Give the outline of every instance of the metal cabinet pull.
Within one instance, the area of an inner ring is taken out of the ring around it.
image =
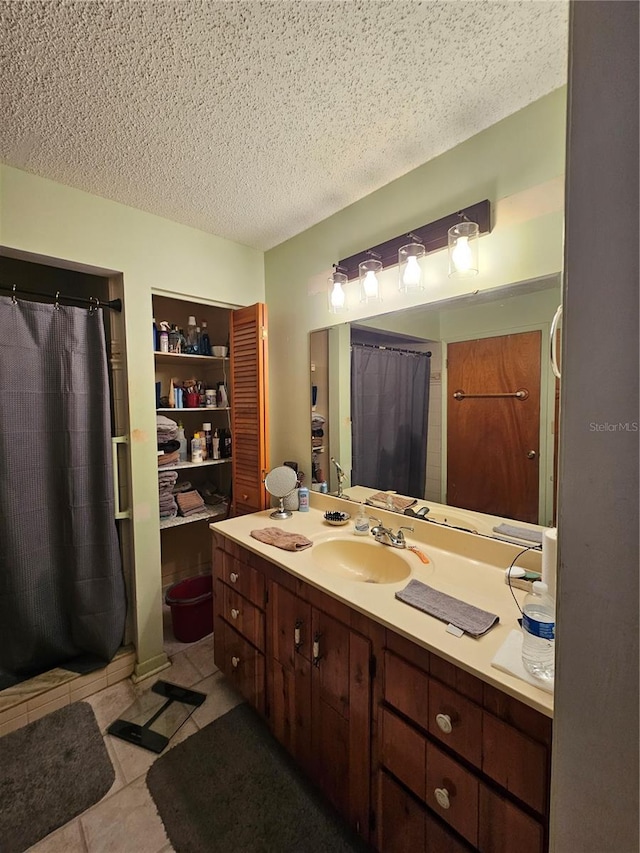
[[[297,620],[294,627],[294,647],[296,652],[298,652],[302,645],[301,632],[302,624],[303,624],[301,620]]]
[[[436,788],[434,791],[435,798],[439,806],[444,809],[449,809],[451,804],[448,790],[445,788]]]
[[[230,581],[235,584],[238,581],[239,577],[237,573],[235,572],[231,572],[229,578],[230,576]]]
[[[312,658],[312,662],[315,667],[319,667],[319,664],[322,657],[320,653],[320,640],[322,636],[320,632],[316,632],[313,639]]]
[[[240,663],[240,659],[236,656],[232,656],[231,661],[232,665],[234,669],[237,669]]]
[[[232,608],[231,611],[231,615],[232,619],[236,620],[240,614],[239,610]]]

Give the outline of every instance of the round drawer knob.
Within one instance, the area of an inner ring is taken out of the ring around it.
[[[438,713],[436,716],[436,722],[440,730],[445,734],[450,734],[452,731],[452,724],[450,716],[447,714]]]
[[[231,660],[232,666],[237,669],[238,666],[240,662],[240,660],[238,657],[234,656],[233,656]]]
[[[238,618],[239,614],[239,610],[232,608],[231,611],[231,617],[235,620]]]
[[[444,809],[450,809],[450,804],[449,793],[446,788],[435,788],[434,793],[435,797],[439,806]]]
[[[230,579],[233,584],[237,583],[239,577],[237,573],[233,572],[231,572],[230,575]]]

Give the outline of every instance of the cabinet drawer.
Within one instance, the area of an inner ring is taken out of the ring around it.
[[[437,739],[480,769],[482,758],[482,709],[459,694],[432,679],[429,684],[429,713],[428,730]]]
[[[263,715],[265,714],[265,661],[264,656],[228,625],[218,614],[214,620],[214,659],[216,664],[239,692]]]
[[[428,741],[426,763],[426,803],[436,813],[474,846],[477,846],[478,834],[479,799],[479,780],[468,770],[449,757]]]
[[[380,717],[380,747],[382,764],[422,800],[424,801],[425,795],[426,741],[422,735],[386,708],[382,707]]]
[[[542,825],[505,798],[481,783],[479,798],[479,837],[478,846],[481,853],[511,853],[516,850],[520,853],[544,853],[544,829]]]
[[[485,711],[483,719],[483,731],[482,738],[483,746],[482,769],[491,778],[519,799],[526,803],[540,814],[547,814],[548,790],[548,769],[549,759],[547,747],[531,738]]]
[[[429,715],[429,680],[426,673],[387,650],[384,656],[384,695],[385,701],[425,729],[428,729]]]
[[[216,595],[218,599],[216,610],[233,628],[261,651],[264,652],[265,634],[265,618],[264,613],[235,591],[218,580],[216,584]]]
[[[220,578],[232,588],[236,590],[253,604],[260,608],[265,608],[265,578],[261,573],[228,554],[224,552],[221,566],[214,566],[215,575]]]

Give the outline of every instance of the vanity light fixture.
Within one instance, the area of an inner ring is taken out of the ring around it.
[[[341,313],[345,310],[346,302],[346,296],[344,288],[348,281],[348,276],[344,273],[339,271],[339,266],[334,264],[334,271],[328,280],[328,290],[329,312],[336,314]]]
[[[400,291],[405,292],[420,290],[424,290],[422,262],[425,256],[425,249],[421,242],[413,242],[401,247],[398,252],[399,280],[399,287]]]
[[[478,255],[478,247],[479,227],[477,222],[469,220],[466,216],[462,216],[462,220],[448,230],[449,278],[464,278],[477,275],[479,270]]]
[[[450,246],[451,232],[455,231],[455,245],[450,251],[457,247],[456,260],[459,265],[456,270],[468,263],[466,275],[475,274],[478,270],[477,255],[478,235],[491,232],[491,213],[489,200],[484,200],[379,244],[341,260],[335,267],[350,281],[360,276],[360,265],[373,258],[377,259],[382,270],[399,264],[399,286],[402,291],[408,291],[423,287],[424,270],[420,269],[421,274],[418,278],[416,266],[421,268],[425,257],[430,253]],[[412,250],[417,253],[400,256],[400,252],[416,246],[421,248]],[[466,240],[459,241],[457,236],[465,236]],[[455,228],[460,229],[459,235]]]
[[[360,290],[360,301],[366,303],[382,301],[380,294],[380,287],[378,278],[378,274],[382,269],[382,262],[375,257],[371,258],[361,262],[359,266]]]

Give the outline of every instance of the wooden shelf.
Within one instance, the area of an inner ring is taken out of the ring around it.
[[[203,407],[196,407],[174,408],[157,408],[156,413],[164,413],[168,412],[173,414],[187,412],[225,412],[230,411],[230,407]]]
[[[159,525],[161,530],[181,526],[187,524],[193,523],[198,521],[209,520],[219,517],[225,517],[227,514],[227,504],[221,504],[216,506],[206,506],[203,510],[186,517],[179,515],[173,518],[160,519]]]
[[[171,471],[187,469],[196,469],[204,467],[230,463],[232,460],[232,456],[220,459],[208,459],[200,463],[186,462],[179,462],[174,464],[170,464],[162,466],[158,466],[158,472],[163,471]]]
[[[197,355],[188,354],[168,353],[154,351],[154,356],[158,359],[159,363],[176,364],[188,361],[205,364],[224,363],[230,361],[229,357],[224,357]]]

